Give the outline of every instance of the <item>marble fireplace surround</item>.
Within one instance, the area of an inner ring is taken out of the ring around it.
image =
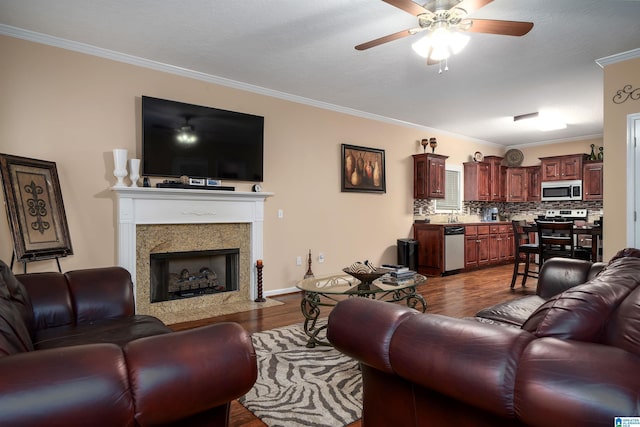
[[[111,187],[117,196],[117,250],[118,264],[131,272],[137,313],[153,315],[168,324],[201,319],[219,315],[259,308],[272,303],[254,303],[257,292],[256,260],[263,258],[263,237],[264,201],[273,193],[264,193],[187,189],[172,189],[145,187]],[[240,248],[240,283],[237,291],[155,303],[150,302],[150,289],[149,254],[153,253],[228,248]]]

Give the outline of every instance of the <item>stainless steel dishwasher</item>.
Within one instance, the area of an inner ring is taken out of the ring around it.
[[[465,227],[463,226],[444,226],[445,266],[445,272],[448,272],[465,268],[464,267],[464,235]]]

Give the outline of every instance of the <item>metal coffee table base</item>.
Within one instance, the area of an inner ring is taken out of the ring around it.
[[[303,295],[301,303],[301,310],[305,319],[304,324],[304,332],[309,337],[306,347],[312,348],[318,345],[331,345],[329,342],[318,338],[319,333],[327,329],[327,323],[318,327],[317,322],[320,315],[320,307],[325,306],[334,306],[341,300],[334,297],[337,295],[348,295],[351,297],[361,297],[391,302],[398,302],[405,301],[408,307],[426,312],[427,304],[423,296],[416,292],[416,285],[390,290],[382,290],[374,285],[369,289],[363,289],[360,287],[352,292],[348,292],[340,294],[319,292],[303,291]]]

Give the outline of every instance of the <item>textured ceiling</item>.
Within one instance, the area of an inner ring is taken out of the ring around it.
[[[392,33],[416,26],[416,18],[380,0],[135,0],[0,0],[0,33],[10,34],[18,28],[228,79],[320,103],[440,130],[506,146],[598,136],[602,134],[603,72],[595,60],[640,48],[640,0],[496,0],[475,12],[470,17],[534,22],[533,31],[522,37],[516,37],[471,33],[471,40],[464,51],[449,61],[449,71],[438,73],[438,66],[429,66],[411,50],[411,44],[418,36],[398,40],[364,51],[355,51],[355,45]],[[568,129],[544,133],[513,122],[512,116],[536,111],[551,113],[567,122]]]

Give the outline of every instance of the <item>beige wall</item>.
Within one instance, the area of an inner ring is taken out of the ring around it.
[[[630,85],[635,89],[640,88],[640,58],[608,65],[604,68],[604,141],[606,145],[605,155],[604,184],[605,197],[603,203],[603,207],[606,215],[604,234],[606,236],[605,257],[607,259],[614,255],[616,250],[626,247],[629,235],[634,231],[627,229],[627,205],[626,200],[627,184],[633,181],[626,166],[627,158],[627,118],[629,114],[640,113],[640,100],[631,99],[619,104],[613,103],[613,96],[626,85]]]
[[[88,55],[2,36],[0,42],[3,61],[0,87],[0,152],[56,161],[75,254],[61,261],[63,270],[112,265],[116,262],[115,198],[109,188],[114,184],[112,148],[127,148],[131,156],[140,154],[140,96],[145,95],[265,116],[265,173],[264,190],[276,195],[267,199],[265,215],[264,286],[266,291],[290,288],[304,275],[307,265],[295,266],[296,255],[305,257],[310,249],[314,255],[313,270],[316,275],[333,272],[357,260],[370,260],[377,263],[396,262],[396,239],[411,236],[413,214],[411,154],[423,152],[417,141],[425,137],[437,136],[439,144],[435,152],[448,156],[453,165],[468,161],[471,153],[479,150],[486,155],[504,153],[502,147],[481,144],[450,135],[356,117]],[[340,193],[340,147],[342,143],[385,149],[386,154],[387,194]],[[546,146],[524,148],[526,162],[540,156],[574,153],[578,143],[582,152],[588,152],[590,141],[557,146]],[[5,213],[0,212],[0,258],[7,262],[11,259],[12,245]],[[54,270],[56,263],[45,261],[29,265],[29,271]],[[225,182],[247,192],[251,184]],[[319,264],[316,258],[319,252],[325,253],[326,263]],[[283,219],[276,218],[278,208],[284,211]]]

